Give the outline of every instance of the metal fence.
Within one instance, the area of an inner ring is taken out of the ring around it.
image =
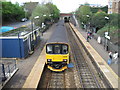
[[[17,68],[16,64],[16,60],[13,60],[15,61],[11,64],[7,64],[1,63],[0,66],[0,86],[4,86],[3,85],[10,77],[12,77],[12,76]]]

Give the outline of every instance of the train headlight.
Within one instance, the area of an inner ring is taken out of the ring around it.
[[[63,59],[64,62],[67,62],[67,59]]]
[[[53,60],[51,59],[47,59],[48,62],[51,62]]]

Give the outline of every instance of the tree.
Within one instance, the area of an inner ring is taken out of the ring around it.
[[[13,11],[14,9],[13,13],[13,17],[17,20],[21,20],[21,18],[25,17],[25,12],[23,8],[24,7],[19,6],[19,3],[16,2],[16,4],[13,4],[14,8]]]
[[[0,2],[0,26],[2,26],[2,2]]]
[[[78,14],[78,18],[79,18],[81,23],[88,24],[88,21],[89,23],[92,15],[91,9],[90,11],[90,7],[87,3],[87,5],[84,5],[79,8],[76,12],[77,16]]]
[[[35,18],[33,17],[39,16],[39,19],[36,20],[39,22],[38,25],[41,25],[43,21],[44,23],[45,19],[50,19],[49,14],[50,16],[50,12],[48,8],[44,5],[38,5],[35,9],[32,14],[31,19],[32,20]]]
[[[109,15],[110,21],[110,25],[114,26],[118,26],[120,29],[120,23],[119,22],[120,18],[120,14],[114,13],[113,13]]]
[[[39,19],[37,19],[38,23],[38,25],[41,25],[42,23],[46,23],[46,21],[51,21],[53,18],[54,20],[58,18],[60,13],[59,12],[59,11],[56,6],[51,3],[46,3],[48,4],[39,5],[36,7],[32,14],[31,19],[34,19],[35,16],[39,16]],[[35,21],[36,21],[36,20],[35,19]]]
[[[48,8],[51,14],[52,19],[54,19],[54,20],[58,19],[60,15],[60,11],[57,7],[57,6],[51,3],[47,3],[46,5]]]
[[[96,13],[100,10],[101,10],[107,13],[108,11],[108,6],[103,6],[105,7],[90,7],[90,8],[92,12],[92,13]]]
[[[20,7],[18,3],[14,4],[13,4],[10,2],[2,2],[2,21],[12,21],[19,20],[24,17],[25,12],[24,11],[22,7]]]
[[[97,30],[103,27],[104,27],[104,25],[108,22],[105,20],[105,16],[109,16],[104,12],[103,11],[95,13],[91,20],[91,23],[93,27],[97,28]]]
[[[2,15],[2,2],[0,2],[0,18]]]
[[[28,19],[32,14],[32,13],[36,7],[39,3],[40,2],[28,2],[24,3],[23,7],[25,10],[27,15],[26,16]]]

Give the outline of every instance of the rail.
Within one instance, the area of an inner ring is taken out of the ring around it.
[[[81,52],[79,49],[79,47],[75,39],[74,35],[71,34],[73,33],[69,30],[68,30],[70,42],[71,47],[71,51],[72,51],[74,59],[76,63],[76,66],[78,71],[78,75],[79,75],[82,88],[100,88],[99,82],[96,80],[96,77],[93,72],[88,65]],[[70,37],[71,35],[72,37],[73,38]]]
[[[65,88],[65,83],[64,85],[65,81],[64,83],[65,79],[64,77],[65,77],[64,73],[66,72],[60,72],[62,73],[58,72],[59,73],[55,72],[52,72],[51,78],[48,84],[47,88]]]
[[[109,66],[108,64],[107,66],[107,64],[103,59],[94,49],[88,42],[86,42],[85,38],[81,35],[79,31],[71,24],[70,25],[73,30],[73,33],[74,31],[77,37],[78,37],[80,42],[85,50],[91,59],[93,63],[94,61],[94,64],[97,68],[98,69],[100,74],[101,74],[104,79],[104,81],[108,83],[109,84],[111,88],[119,88],[118,85],[120,78],[119,80],[118,74],[117,76]]]

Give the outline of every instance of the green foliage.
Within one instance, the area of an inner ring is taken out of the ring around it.
[[[41,25],[41,23],[45,21],[45,19],[50,19],[49,15],[50,15],[50,12],[49,9],[45,5],[38,5],[33,12],[31,17],[31,20],[34,20],[34,17],[39,16],[39,18],[37,20],[39,22],[38,25]],[[44,16],[45,14],[46,16]],[[36,21],[36,20],[35,20]]]
[[[113,32],[114,32],[119,28],[116,26],[109,26],[108,24],[106,25],[97,32],[100,36],[104,36],[104,32],[108,32],[109,30],[110,36],[113,36]]]
[[[80,7],[76,12],[76,14],[77,14],[79,19],[81,19],[79,20],[85,24],[89,24],[87,23],[89,22],[92,15],[92,13],[90,9],[90,6],[88,5],[84,5]],[[88,16],[88,17],[87,18],[87,16]]]
[[[91,29],[94,28],[95,28],[97,32],[100,36],[104,36],[104,33],[109,31],[110,37],[111,37],[111,41],[114,43],[118,43],[120,41],[117,41],[120,36],[120,29],[119,31],[120,27],[120,21],[119,23],[120,19],[120,14],[112,13],[114,14],[109,14],[109,15],[107,14],[108,6],[102,7],[91,7],[88,5],[84,5],[80,7],[79,7],[77,11],[76,10],[76,15],[81,25],[79,25],[83,28],[84,25],[86,24],[90,25]],[[105,18],[106,16],[110,18],[107,20]],[[89,15],[89,18],[87,18],[87,15]]]
[[[120,14],[114,13],[109,15],[110,21],[110,25],[114,26],[118,26],[120,29],[120,22],[119,24],[120,18]]]
[[[108,11],[108,6],[103,6],[105,7],[90,7],[90,8],[92,12],[92,13],[96,13],[100,10],[101,10],[107,13]]]
[[[2,11],[3,21],[7,21],[20,20],[23,16],[24,18],[24,11],[22,7],[20,7],[18,3],[14,4],[13,4],[10,2],[2,2]]]
[[[47,21],[56,20],[58,17],[59,19],[60,12],[57,8],[56,6],[51,3],[49,3],[42,5],[38,5],[34,10],[31,17],[32,21],[34,18],[34,17],[39,16],[39,19],[33,21],[37,21],[37,25],[41,25],[44,21],[45,24]]]
[[[38,4],[38,2],[33,2],[29,1],[31,2],[25,2],[22,7],[26,10],[26,14],[25,12],[27,18],[30,18],[32,14],[32,13]]]
[[[82,6],[81,5],[80,12],[81,15],[86,15],[91,13],[90,6],[86,5]]]
[[[102,36],[104,36],[104,32],[109,32],[109,34],[111,38],[111,42],[115,43],[115,44],[119,43],[118,38],[120,38],[120,29],[119,31],[120,27],[120,22],[119,24],[120,17],[119,19],[120,15],[120,14],[114,13],[113,14],[109,14],[109,18],[110,18],[109,22],[102,28],[98,31],[98,34]]]
[[[0,2],[0,26],[2,26],[2,2]]]
[[[119,28],[116,26],[110,26],[110,28],[108,24],[106,25],[101,29],[97,32],[100,36],[104,37],[104,33],[107,32],[108,32],[109,29],[109,35],[111,38],[111,42],[116,43],[117,42],[119,37],[120,37]]]
[[[48,8],[51,14],[52,18],[53,19],[58,18],[60,16],[60,12],[56,5],[55,5],[51,3],[47,3],[46,5]]]
[[[108,22],[104,19],[106,18],[104,17],[108,15],[104,12],[99,12],[95,13],[91,20],[91,25],[95,27],[96,28],[100,29],[100,28],[104,27],[104,25]]]

